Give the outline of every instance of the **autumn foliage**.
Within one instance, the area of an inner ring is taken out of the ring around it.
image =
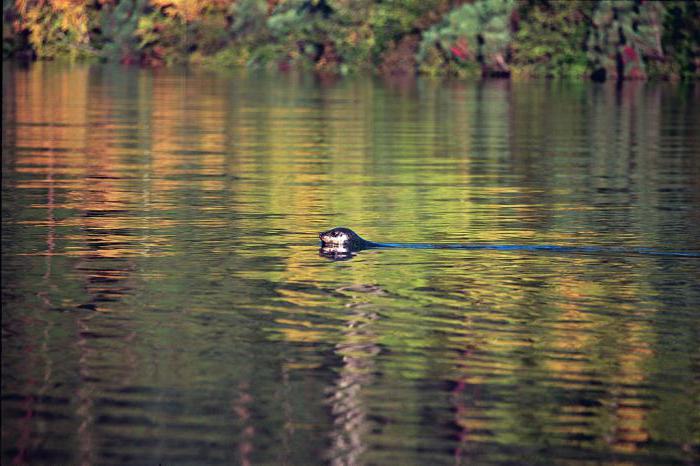
[[[113,60],[146,66],[160,66],[178,63],[201,63],[218,66],[246,65],[255,67],[304,68],[322,73],[344,74],[366,69],[401,75],[414,73],[501,76],[588,77],[595,79],[697,78],[700,74],[700,1],[598,0],[384,0],[380,2],[368,0],[6,0],[3,4],[3,56],[30,59],[59,58]]]

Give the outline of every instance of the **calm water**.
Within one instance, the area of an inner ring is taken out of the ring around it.
[[[373,241],[574,245],[700,252],[700,89],[689,85],[627,83],[621,88],[583,83],[386,82],[363,78],[324,82],[311,77],[216,74],[38,63],[27,69],[3,65],[2,104],[2,464],[92,465],[267,464],[692,464],[700,459],[700,259],[618,254],[563,254],[539,251],[368,250],[345,262],[319,257],[317,232],[339,225],[349,226]]]

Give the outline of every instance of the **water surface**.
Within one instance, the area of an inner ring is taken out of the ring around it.
[[[3,64],[2,147],[2,464],[599,464],[693,464],[700,452],[700,258],[617,254],[576,254],[523,250],[368,250],[345,262],[319,257],[317,233],[342,224],[377,242],[539,244],[700,252],[700,91],[692,85],[627,83],[620,87],[587,83],[390,81],[366,78],[323,80],[292,75],[230,74],[38,63],[26,68]]]

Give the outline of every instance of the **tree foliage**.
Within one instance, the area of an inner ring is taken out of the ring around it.
[[[473,3],[465,4],[451,11],[442,22],[425,31],[418,53],[418,60],[424,70],[432,71],[436,68],[446,68],[452,64],[463,65],[472,69],[475,63],[479,64],[484,74],[507,74],[509,70],[505,56],[511,37],[510,17],[516,5],[515,0],[478,0]]]
[[[662,44],[667,67],[659,72],[663,75],[673,75],[688,78],[700,78],[700,1],[671,1],[664,3],[665,11]]]
[[[600,0],[593,14],[592,26],[588,42],[589,60],[592,66],[594,79],[604,80],[608,77],[623,79],[641,79],[646,77],[645,61],[664,58],[661,45],[662,25],[664,6],[662,2],[642,2],[634,0]]]
[[[47,59],[63,57],[74,59],[93,57],[151,66],[183,62],[201,62],[224,65],[247,64],[252,66],[303,67],[326,73],[345,73],[363,69],[377,69],[390,73],[397,69],[403,73],[508,75],[560,77],[589,75],[595,79],[638,79],[653,76],[696,78],[700,73],[700,1],[602,0],[166,0],[3,0],[3,55]]]
[[[13,5],[7,1],[3,3],[4,18],[13,17],[14,21],[11,30],[25,35],[28,44],[36,56],[40,58],[48,58],[58,55],[66,55],[74,58],[92,54],[88,32],[91,20],[87,3],[82,1],[76,2],[69,0],[17,0],[14,5],[15,11],[11,10]]]
[[[587,21],[591,16],[594,3],[586,0],[573,0],[568,2],[556,1],[541,1],[521,4],[516,22],[516,30],[511,47],[511,63],[515,73],[531,76],[564,77],[583,77],[587,70],[587,60],[585,46],[588,28]]]

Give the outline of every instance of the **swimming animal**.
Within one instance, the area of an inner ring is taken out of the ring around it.
[[[379,248],[435,249],[486,250],[511,251],[549,251],[563,253],[578,253],[601,254],[609,253],[626,255],[625,254],[687,257],[700,258],[700,252],[687,252],[667,251],[644,248],[612,248],[589,246],[528,245],[465,244],[439,244],[417,243],[379,243],[366,240],[350,229],[345,227],[338,227],[320,233],[321,246],[319,253],[324,256],[336,260],[344,260],[352,258],[358,252],[366,249]]]

